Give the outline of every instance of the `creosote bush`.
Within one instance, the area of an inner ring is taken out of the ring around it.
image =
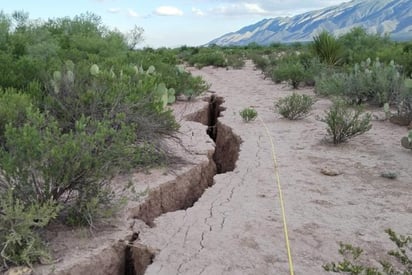
[[[252,108],[246,108],[241,111],[240,110],[240,115],[242,118],[244,122],[249,122],[255,120],[258,114],[256,110]]]
[[[295,89],[299,88],[300,83],[306,79],[306,72],[304,67],[298,60],[292,59],[291,60],[285,59],[276,66],[273,70],[271,75],[274,82],[288,81],[288,83]]]
[[[403,85],[403,80],[398,66],[393,62],[386,64],[382,63],[378,59],[373,62],[369,59],[368,59],[360,64],[355,64],[351,70],[347,73],[343,72],[331,74],[323,74],[316,83],[316,92],[322,95],[336,95],[345,97],[350,102],[359,104],[365,102],[376,105],[382,106],[386,103],[395,103],[401,94]]]
[[[387,254],[391,257],[387,260],[376,259],[379,263],[381,267],[371,266],[365,263],[364,259],[362,257],[364,251],[360,247],[356,247],[350,244],[340,243],[339,254],[343,255],[343,260],[338,262],[333,262],[323,265],[324,270],[329,272],[350,274],[353,275],[408,275],[412,274],[412,259],[410,258],[412,254],[412,236],[405,236],[396,234],[393,230],[389,229],[384,231],[389,235],[390,240],[396,245],[396,249],[388,251]]]
[[[332,138],[333,144],[338,144],[343,142],[350,138],[364,133],[370,130],[372,126],[370,123],[371,117],[370,113],[364,114],[360,106],[350,107],[344,102],[340,100],[334,103],[328,111],[326,111],[326,116],[320,120],[327,124],[327,132]]]
[[[38,234],[35,230],[45,227],[52,220],[57,217],[60,207],[56,202],[51,199],[41,203],[35,202],[28,204],[15,196],[15,190],[10,189],[5,193],[0,194],[0,255],[2,262],[0,265],[0,273],[2,270],[2,264],[5,268],[10,264],[19,265],[23,264],[29,266],[40,258],[46,261],[50,259],[50,254]]]
[[[275,103],[275,107],[282,116],[291,120],[299,119],[304,117],[310,112],[311,108],[314,103],[314,99],[307,95],[302,95],[295,93],[291,95],[280,99]]]

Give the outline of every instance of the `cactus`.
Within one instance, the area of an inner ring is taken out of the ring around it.
[[[69,60],[68,59],[65,63],[67,70],[73,71],[74,69],[75,63],[74,65],[73,61]]]
[[[385,103],[383,107],[383,108],[385,114],[385,118],[388,119],[391,117],[391,113],[389,103]]]
[[[96,76],[99,74],[99,69],[98,65],[94,64],[93,64],[90,69],[90,71],[91,75]]]
[[[68,70],[66,74],[67,79],[72,85],[74,82],[74,77],[75,79],[73,71],[69,70]]]
[[[57,82],[61,81],[62,77],[62,75],[60,71],[54,71],[53,75],[53,79],[56,83]]]
[[[151,67],[150,65],[146,72],[148,74],[153,74],[155,72],[155,68],[152,64]]]
[[[155,94],[162,104],[163,109],[164,108],[167,106],[168,102],[168,89],[167,89],[165,84],[164,83],[160,83],[156,86],[155,90]]]
[[[155,91],[156,96],[160,101],[162,104],[163,108],[165,108],[168,104],[172,104],[176,101],[175,90],[172,88],[168,89],[164,83],[161,83],[156,86]]]
[[[408,136],[403,137],[401,140],[401,144],[404,148],[408,149],[412,149],[412,131],[410,131],[408,135]]]
[[[62,75],[60,71],[54,71],[53,75],[53,79],[51,80],[51,84],[53,87],[55,93],[58,94],[59,92],[60,84],[62,77]]]
[[[175,103],[176,99],[175,93],[175,89],[171,88],[168,91],[168,104],[172,104]]]
[[[181,74],[185,72],[184,66],[182,65],[176,65],[177,71]]]

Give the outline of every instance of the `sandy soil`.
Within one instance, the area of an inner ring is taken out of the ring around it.
[[[408,130],[385,121],[374,121],[372,130],[336,147],[325,142],[325,124],[317,119],[331,103],[325,99],[318,99],[309,117],[298,121],[290,121],[273,112],[273,101],[293,92],[288,86],[274,84],[248,63],[244,70],[231,70],[208,68],[192,71],[212,84],[211,89],[224,98],[226,110],[220,120],[242,138],[240,155],[234,171],[215,176],[215,182],[191,208],[162,215],[154,221],[156,227],[139,229],[141,242],[159,251],[145,274],[288,274],[288,268],[279,202],[274,175],[269,141],[261,122],[257,120],[248,124],[243,123],[238,113],[243,108],[253,106],[268,126],[276,147],[281,183],[283,188],[292,254],[296,274],[323,274],[322,264],[339,259],[338,252],[338,241],[349,242],[364,247],[366,255],[376,259],[384,258],[386,249],[393,248],[384,231],[387,227],[403,234],[412,235],[412,169],[411,165],[412,153],[400,147],[400,139]],[[399,175],[395,181],[379,176],[384,171],[394,171]],[[320,172],[325,168],[343,173],[334,177],[326,176]],[[311,89],[299,89],[299,93],[312,94]]]
[[[232,70],[209,68],[190,70],[196,75],[200,75],[211,84],[215,95],[223,97],[225,110],[220,118],[219,159],[234,154],[235,133],[241,140],[239,156],[233,171],[214,176],[218,161],[213,159],[214,144],[206,134],[206,127],[199,123],[183,121],[189,113],[191,118],[207,124],[208,104],[200,99],[195,102],[179,103],[175,106],[175,112],[182,125],[179,144],[170,143],[187,163],[173,167],[119,177],[115,182],[119,193],[128,194],[129,202],[117,218],[94,232],[92,237],[86,231],[58,230],[51,239],[51,246],[58,260],[54,265],[37,267],[34,274],[129,274],[147,268],[145,274],[289,274],[278,194],[275,179],[270,144],[264,128],[259,120],[245,124],[238,113],[245,107],[253,106],[267,125],[275,144],[284,199],[295,274],[324,274],[322,264],[338,260],[338,241],[349,242],[363,247],[370,258],[381,259],[392,246],[383,230],[390,228],[401,234],[412,235],[412,152],[400,147],[400,138],[406,135],[407,129],[387,122],[375,120],[370,131],[336,147],[325,141],[325,124],[317,119],[331,103],[326,99],[318,99],[313,110],[307,118],[297,121],[284,119],[272,109],[274,101],[293,92],[287,85],[274,85],[249,63],[241,70]],[[386,171],[397,172],[397,180],[384,179],[380,174]],[[333,177],[320,173],[324,168],[341,173]],[[301,88],[297,92],[313,95],[312,90]],[[126,246],[131,239],[133,246]]]

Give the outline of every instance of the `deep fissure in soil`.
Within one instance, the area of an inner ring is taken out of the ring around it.
[[[191,116],[192,120],[202,123],[208,126],[207,133],[209,136],[216,144],[213,159],[216,165],[217,170],[217,174],[229,172],[234,170],[239,154],[241,141],[240,137],[234,134],[231,128],[221,123],[218,118],[221,117],[221,113],[227,109],[221,105],[224,103],[223,97],[212,95],[209,100],[209,103],[207,109],[207,119],[204,119],[204,115],[197,113]]]
[[[155,256],[155,252],[148,247],[138,243],[139,237],[138,233],[134,233],[131,238],[128,244],[126,249],[125,262],[125,275],[143,275],[145,272],[148,266],[152,263]]]
[[[203,124],[208,127],[206,132],[215,143],[215,149],[208,162],[197,165],[187,173],[177,176],[175,180],[164,184],[150,191],[146,200],[136,209],[132,210],[132,218],[141,220],[151,227],[155,226],[154,221],[157,217],[165,213],[186,209],[193,206],[196,201],[200,198],[206,189],[214,184],[213,177],[217,174],[233,171],[239,155],[241,141],[240,137],[233,133],[231,128],[219,122],[218,118],[220,117],[225,108],[221,106],[224,102],[223,98],[213,95],[208,100],[208,105],[203,109],[193,114],[186,116],[187,120],[198,122]],[[126,263],[125,274],[143,274],[147,268],[153,261],[155,254],[154,250],[146,246],[139,243],[138,235],[136,234],[130,240],[126,253]]]

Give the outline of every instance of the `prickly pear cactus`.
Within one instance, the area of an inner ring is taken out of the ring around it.
[[[69,70],[68,70],[66,74],[67,79],[71,84],[74,83],[74,79],[75,79],[73,71]]]
[[[67,70],[73,71],[75,66],[76,65],[72,62],[74,61],[69,60],[68,59],[65,63]]]
[[[153,74],[155,72],[155,68],[152,64],[151,67],[150,65],[146,72],[148,74]]]
[[[62,73],[59,71],[55,71],[53,74],[53,80],[57,82],[61,81],[62,77]]]
[[[412,89],[412,79],[408,78],[409,79],[406,79],[404,83],[406,88]]]
[[[99,68],[97,64],[93,64],[90,69],[90,71],[91,75],[96,76],[99,74]]]
[[[62,77],[62,73],[59,71],[55,71],[53,74],[53,79],[51,80],[51,84],[55,93],[58,94],[60,90],[60,85]]]
[[[171,87],[168,91],[168,104],[172,104],[175,103],[176,99],[175,92],[176,91],[172,88]]]
[[[408,136],[403,137],[401,140],[401,144],[404,148],[408,149],[412,149],[412,131],[410,131],[408,135]]]
[[[167,89],[165,84],[164,83],[160,83],[156,86],[155,93],[157,97],[160,101],[162,104],[163,108],[165,108],[167,106],[168,102],[168,89]]]

